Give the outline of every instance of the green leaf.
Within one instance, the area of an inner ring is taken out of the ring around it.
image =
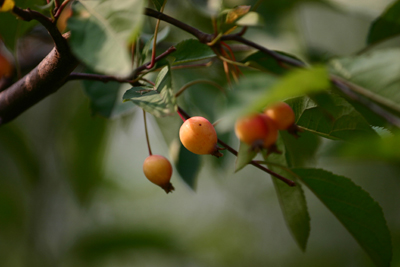
[[[332,94],[331,98],[335,104],[335,108],[330,109],[329,113],[325,113],[315,102],[308,97],[301,97],[288,100],[287,103],[292,107],[296,117],[296,124],[302,128],[302,129],[329,139],[337,139],[349,141],[353,141],[361,136],[370,136],[377,137],[376,132],[371,128],[369,124],[347,101],[340,97]]]
[[[330,87],[327,70],[323,67],[316,67],[308,69],[296,69],[291,71],[284,76],[260,97],[251,107],[248,111],[261,111],[267,106],[271,104],[285,99],[302,95],[312,93],[318,92],[326,90]]]
[[[168,65],[162,69],[157,77],[154,88],[134,87],[131,89],[127,90],[123,96],[124,102],[129,100],[154,116],[159,117],[173,114],[176,110],[176,99],[174,95],[172,87],[170,67]]]
[[[247,59],[245,59],[241,61],[245,63],[248,62],[251,66],[261,70],[269,72],[280,75],[287,73],[289,70],[278,63],[278,61],[270,56],[260,51],[258,51],[245,58]],[[275,52],[282,55],[301,61],[301,60],[292,55],[283,52],[277,51],[273,51]]]
[[[201,43],[196,39],[188,39],[181,42],[176,45],[176,51],[170,55],[175,59],[173,65],[185,63],[202,60],[211,58],[215,57],[215,54],[209,46],[205,44]]]
[[[301,185],[293,174],[287,170],[289,165],[286,159],[287,152],[281,138],[279,138],[277,142],[277,149],[283,153],[281,154],[272,154],[267,157],[267,156],[264,150],[263,156],[268,165],[269,169],[291,180],[296,182],[296,186],[292,187],[288,186],[287,184],[276,178],[272,178],[284,217],[287,226],[294,239],[302,251],[305,251],[310,231],[310,218],[304,193]],[[283,167],[277,167],[278,165]]]
[[[130,102],[122,102],[121,98],[122,92],[124,92],[131,87],[127,84],[122,84],[115,82],[110,82],[106,83],[95,81],[88,80],[83,82],[84,89],[91,101],[91,107],[92,113],[97,114],[107,118],[114,118],[132,109],[135,106]]]
[[[354,91],[368,98],[396,115],[400,116],[400,81],[399,77],[400,69],[400,48],[391,48],[393,49],[379,50],[357,56],[340,58],[332,60],[330,63],[332,72],[341,77],[359,86],[357,87],[351,87]]]
[[[367,44],[371,44],[382,41],[400,34],[400,0],[397,0],[390,5],[383,13],[383,14],[374,21],[370,27],[367,39]]]
[[[267,106],[273,103],[289,98],[311,93],[327,90],[330,86],[326,69],[321,67],[306,69],[296,69],[289,72],[279,79],[271,75],[264,74],[260,75],[248,76],[240,80],[228,96],[228,107],[224,112],[224,119],[218,126],[220,130],[225,131],[231,129],[233,123],[238,117],[255,112],[261,112]]]
[[[243,168],[252,161],[255,156],[256,156],[258,152],[250,146],[243,142],[240,142],[238,153],[235,163],[235,172],[237,172]]]
[[[286,131],[281,131],[280,134],[281,137],[284,142],[286,151],[285,155],[288,166],[295,167],[302,167],[306,166],[311,160],[311,162],[315,159],[315,155],[321,143],[321,139],[316,135],[312,133],[308,132],[301,132],[299,139],[290,134]]]
[[[68,21],[68,27],[71,31],[70,43],[73,53],[88,66],[97,72],[120,76],[124,76],[129,74],[131,70],[131,58],[128,49],[128,45],[133,42],[141,29],[143,17],[142,12],[144,4],[144,0],[133,0],[121,1],[117,0],[101,1],[94,1],[82,0],[72,5],[73,11],[73,15]]]
[[[335,175],[322,169],[292,169],[299,177],[327,207],[347,229],[353,236],[370,257],[377,266],[390,266],[392,255],[391,237],[381,207],[369,194],[346,177]]]
[[[179,174],[183,180],[188,186],[194,190],[195,190],[196,184],[196,179],[201,167],[201,158],[200,156],[189,151],[179,142],[179,151],[178,156],[174,163]]]
[[[160,11],[163,5],[166,0],[151,0],[153,4],[157,10],[158,11]]]

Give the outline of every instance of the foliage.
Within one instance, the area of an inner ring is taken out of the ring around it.
[[[379,43],[397,37],[400,32],[399,14],[400,1],[395,1],[371,23],[365,46],[359,54],[339,55],[317,64],[308,64],[307,55],[295,56],[289,53],[269,49],[246,36],[253,31],[272,31],[276,34],[279,27],[274,22],[298,3],[310,1],[260,1],[251,5],[223,6],[221,1],[187,1],[183,8],[201,21],[208,19],[211,35],[182,22],[186,14],[178,14],[175,19],[167,1],[119,0],[90,1],[80,0],[72,3],[73,15],[68,21],[68,46],[81,64],[78,84],[87,96],[88,102],[82,104],[82,94],[75,98],[76,107],[66,115],[49,114],[46,118],[57,122],[56,133],[49,141],[64,147],[56,158],[38,156],[40,149],[34,148],[18,122],[0,127],[0,166],[3,170],[0,176],[0,229],[0,251],[6,240],[18,236],[16,243],[31,244],[29,231],[40,201],[31,205],[28,199],[36,199],[41,185],[49,181],[43,180],[43,172],[55,172],[43,167],[50,161],[59,161],[57,169],[64,173],[58,182],[71,190],[74,199],[80,207],[88,207],[96,201],[96,192],[103,190],[117,190],[112,183],[108,184],[102,166],[107,153],[107,134],[113,124],[104,119],[124,120],[126,115],[141,109],[156,118],[157,127],[145,128],[149,153],[151,152],[147,131],[161,132],[171,152],[175,168],[182,180],[192,189],[197,188],[199,172],[209,166],[207,161],[228,161],[210,166],[218,166],[220,172],[243,173],[252,166],[270,174],[286,225],[296,244],[305,253],[312,229],[310,222],[314,215],[309,207],[314,200],[308,196],[313,193],[350,233],[376,266],[390,266],[393,258],[399,263],[396,249],[400,247],[384,214],[385,209],[353,179],[321,168],[314,160],[324,154],[345,158],[380,161],[398,170],[400,159],[398,151],[400,120],[400,50],[396,47],[375,47]],[[115,226],[99,228],[71,238],[69,248],[62,248],[75,259],[65,261],[71,264],[91,264],[119,252],[154,249],[167,253],[185,254],[168,234],[127,230]],[[265,107],[279,101],[284,101],[291,106],[296,116],[295,125],[286,131],[280,131],[276,146],[265,149],[239,142],[238,151],[231,145],[234,122],[241,116],[262,111]],[[227,149],[223,160],[192,154],[178,141],[179,117],[184,120],[192,116],[204,116],[210,120],[218,120],[215,126],[221,148]],[[12,13],[0,13],[0,33],[7,48],[17,54],[18,43],[37,23],[35,19],[30,22],[15,19]],[[35,16],[49,16],[55,26],[60,2],[56,0]],[[152,17],[170,26],[150,34],[145,32],[147,28],[154,30],[145,16]],[[34,9],[43,1],[16,1],[16,6]],[[188,38],[173,31],[171,27],[176,27],[194,36]],[[267,7],[278,12],[269,17]],[[237,157],[234,161],[229,161],[228,152]],[[88,105],[95,118],[89,118]],[[66,86],[74,85],[72,81],[66,81]],[[38,255],[38,266],[43,262]],[[335,147],[327,150],[326,144]],[[49,260],[48,267],[55,263]],[[148,5],[156,10],[144,8]]]

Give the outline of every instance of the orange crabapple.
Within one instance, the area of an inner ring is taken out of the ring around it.
[[[175,189],[174,188],[170,181],[172,174],[172,167],[168,159],[160,155],[149,155],[145,160],[143,164],[143,171],[148,180],[164,189],[167,194]]]
[[[278,132],[276,126],[270,118],[264,114],[260,114],[251,114],[240,118],[236,121],[235,128],[235,133],[239,140],[251,146],[256,147],[261,147],[268,148],[276,142],[278,136]]]
[[[280,130],[286,130],[290,128],[295,122],[295,115],[292,109],[287,103],[283,102],[279,102],[267,107],[264,111],[264,113],[270,117],[275,123],[277,128]]]
[[[215,130],[213,125],[206,119],[204,117],[196,116],[188,119],[184,122],[180,128],[179,135],[181,141],[184,147],[193,153],[202,155],[209,154],[214,155],[218,157],[223,155],[218,151],[217,141],[218,142],[217,134]]]

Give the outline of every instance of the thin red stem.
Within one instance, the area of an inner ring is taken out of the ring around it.
[[[148,134],[148,130],[146,116],[146,112],[143,108],[143,116],[144,120],[145,132],[146,138],[148,149],[149,154],[150,156],[152,155],[152,151],[151,150],[149,138]]]

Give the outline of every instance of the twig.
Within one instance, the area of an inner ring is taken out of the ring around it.
[[[388,112],[384,109],[378,105],[373,102],[366,99],[366,98],[362,97],[350,89],[347,85],[340,81],[336,79],[332,78],[331,80],[334,85],[344,94],[351,99],[360,103],[384,119],[389,123],[394,126],[398,128],[400,128],[400,119],[397,117]]]
[[[28,9],[21,9],[15,6],[14,7],[12,11],[12,12],[20,18],[26,21],[36,20],[44,26],[51,36],[56,46],[58,51],[62,52],[63,51],[69,51],[70,49],[68,44],[66,40],[59,31],[55,24],[53,23],[51,19],[40,13],[36,11]]]
[[[149,8],[145,8],[145,12],[144,13],[145,15],[159,19],[169,23],[195,36],[200,42],[205,43],[209,42],[213,39],[211,34],[208,34],[201,31],[196,28],[193,27],[180,21],[165,14]]]

